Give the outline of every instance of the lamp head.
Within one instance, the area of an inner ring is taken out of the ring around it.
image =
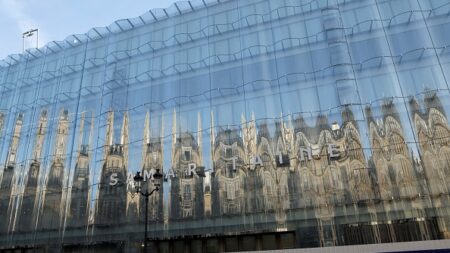
[[[156,169],[156,171],[153,175],[153,178],[156,180],[161,180],[163,177],[162,172],[161,174],[160,169]]]
[[[163,178],[163,175],[160,171],[160,169],[156,169],[156,172],[152,175],[153,177],[152,176],[152,181],[155,187],[158,188],[160,187],[162,178]]]
[[[143,181],[143,177],[141,176],[140,172],[136,172],[136,174],[133,179],[135,179],[133,180],[137,183],[141,183]]]
[[[133,179],[134,179],[136,192],[139,192],[141,189],[141,184],[143,180],[143,178],[140,173],[139,171],[137,172],[136,173],[136,174]]]

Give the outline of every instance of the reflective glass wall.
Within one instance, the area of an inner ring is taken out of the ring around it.
[[[149,224],[148,242],[154,252],[207,252],[316,247],[444,239],[450,239],[450,129],[448,115],[450,107],[449,89],[450,67],[450,3],[446,0],[233,0],[223,1],[205,0],[178,3],[166,9],[152,10],[137,18],[116,21],[108,27],[94,29],[19,55],[13,55],[2,61],[0,71],[0,249],[21,248],[25,250],[77,252],[139,252],[143,240],[145,215]],[[134,175],[139,170],[146,180],[141,191],[151,191],[157,182],[152,176],[157,171],[164,173],[159,190],[151,196],[146,211],[145,199],[135,192]]]

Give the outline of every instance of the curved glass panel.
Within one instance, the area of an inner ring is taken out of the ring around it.
[[[204,1],[179,2],[166,9],[152,10],[137,18],[120,20],[107,27],[91,29],[87,34],[69,36],[65,41],[49,43],[46,47],[11,56],[1,62],[0,75],[0,251],[14,249],[73,252],[138,252],[143,246],[145,229],[148,247],[157,252],[209,252],[266,250],[450,239],[450,129],[448,115],[450,107],[449,3],[439,0],[370,0],[358,1],[340,0],[284,1],[252,0]],[[144,180],[139,183],[133,180],[138,171]],[[159,181],[154,176],[157,171],[164,175]]]

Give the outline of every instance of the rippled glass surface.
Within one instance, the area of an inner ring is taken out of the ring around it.
[[[148,246],[155,252],[207,252],[319,247],[443,239],[450,239],[450,129],[448,115],[450,107],[449,87],[450,69],[450,3],[446,0],[238,0],[218,1],[179,2],[167,9],[152,10],[137,18],[120,20],[107,27],[94,29],[19,55],[13,55],[2,61],[0,71],[0,250],[16,248],[38,252],[64,251],[69,252],[139,252],[143,245],[145,216],[148,220]],[[135,191],[137,184],[132,180],[137,171],[145,177],[139,188],[145,193],[160,188],[149,197],[147,211],[145,198]],[[165,175],[160,181],[152,177],[158,170]]]

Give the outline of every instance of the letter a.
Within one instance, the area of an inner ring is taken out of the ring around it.
[[[254,156],[252,157],[250,162],[251,164],[251,170],[254,170],[256,167],[256,165],[263,166],[262,160],[261,159],[259,155]]]

